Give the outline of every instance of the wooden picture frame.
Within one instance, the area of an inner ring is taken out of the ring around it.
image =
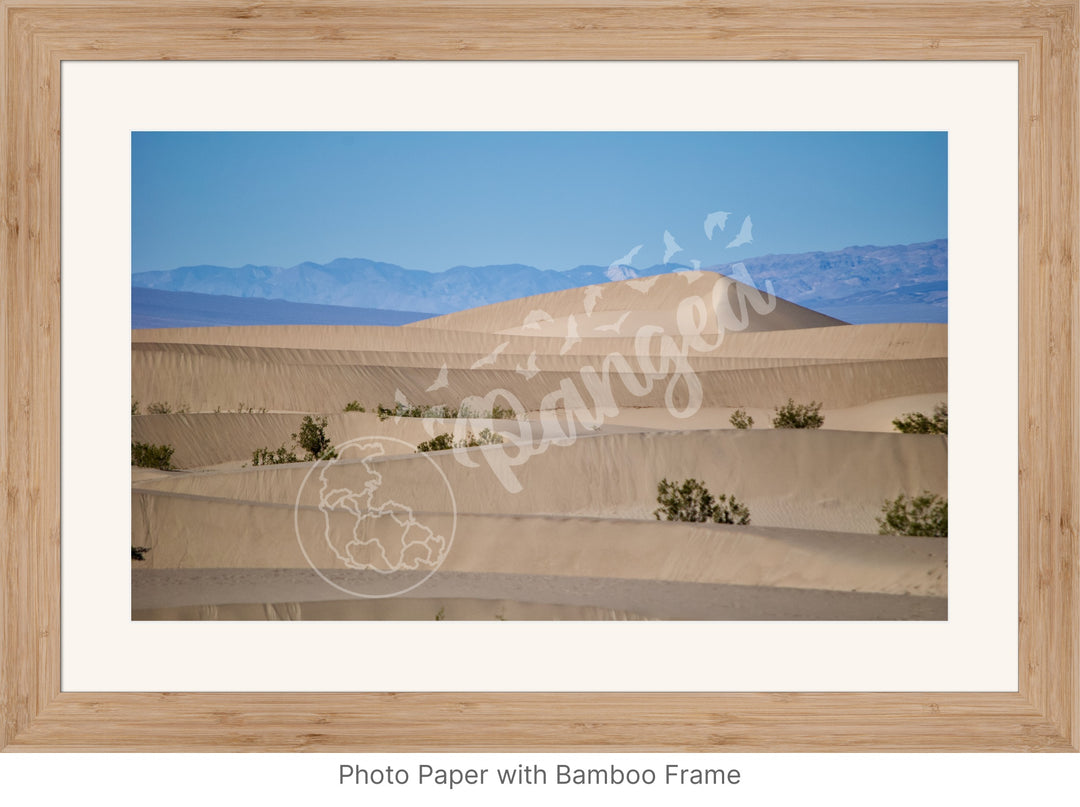
[[[202,0],[165,4],[143,0],[0,0],[2,35],[2,226],[0,230],[0,327],[5,341],[0,382],[3,535],[0,542],[0,747],[10,750],[195,751],[418,751],[422,750],[653,751],[980,751],[1077,750],[1080,745],[1080,558],[1078,554],[1078,293],[1077,0],[961,0],[939,3],[798,1],[592,0],[398,2],[394,0],[322,0],[315,3]],[[60,69],[62,60],[156,60],[160,59],[345,60],[361,59],[878,60],[1010,60],[1019,66],[1019,514],[1019,692],[990,693],[515,694],[511,693],[69,693],[60,685]]]

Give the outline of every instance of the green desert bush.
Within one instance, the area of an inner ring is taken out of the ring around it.
[[[948,411],[947,404],[943,402],[938,404],[934,407],[932,416],[928,416],[920,412],[908,413],[892,421],[893,426],[902,433],[938,434],[948,434]]]
[[[316,418],[308,414],[303,420],[299,432],[291,435],[293,439],[299,447],[307,452],[306,461],[317,460],[327,460],[335,458],[337,454],[325,432],[327,421],[326,417]]]
[[[947,537],[948,531],[947,499],[925,490],[922,494],[910,498],[902,494],[895,499],[885,501],[882,507],[882,516],[877,519],[880,534],[889,534],[915,536]]]
[[[752,429],[754,422],[753,417],[747,414],[743,409],[739,408],[734,411],[730,418],[731,424],[737,429]]]
[[[434,437],[430,440],[422,442],[417,446],[416,453],[446,450],[453,448],[454,446],[452,435],[448,433],[443,433]]]
[[[727,524],[750,525],[750,510],[743,504],[738,502],[733,495],[723,494],[715,498],[703,484],[693,478],[688,479],[681,483],[670,482],[665,477],[658,485],[657,503],[661,506],[653,512],[657,520],[696,522],[711,522]]]
[[[135,415],[139,414],[139,403],[136,399],[132,399],[131,404],[131,415]]]
[[[131,560],[136,561],[145,561],[145,554],[150,551],[150,547],[132,546],[131,549]]]
[[[509,407],[502,407],[496,404],[487,415],[482,414],[473,416],[471,417],[488,417],[492,419],[517,419],[517,414],[513,408]]]
[[[283,445],[274,451],[264,448],[259,448],[254,451],[252,457],[252,465],[257,466],[293,463],[300,461],[294,452]]]
[[[306,454],[301,458],[290,448],[283,445],[276,449],[258,448],[252,453],[252,465],[259,466],[334,459],[338,455],[326,434],[327,418],[308,415],[303,418],[299,431],[291,435],[295,446],[303,450]]]
[[[776,414],[772,421],[774,428],[803,429],[818,429],[824,424],[824,416],[820,415],[821,403],[812,401],[808,404],[797,404],[790,397],[787,403],[775,408]]]
[[[470,430],[464,438],[455,442],[451,434],[447,433],[440,434],[427,441],[420,443],[417,447],[417,453],[445,450],[453,448],[468,448],[489,445],[500,444],[504,442],[503,437],[486,427],[476,436]]]
[[[344,410],[346,412],[366,412],[366,409],[358,401],[354,400],[346,404]]]
[[[146,410],[148,414],[185,414],[190,412],[190,407],[186,404],[177,405],[174,409],[173,405],[167,402],[154,402],[147,405]],[[133,402],[133,414],[137,413],[137,402]]]
[[[139,467],[152,468],[162,470],[173,470],[171,459],[175,449],[168,444],[160,445],[133,441],[131,445],[132,457],[131,465]]]
[[[483,428],[478,436],[474,436],[470,430],[464,440],[459,442],[461,447],[472,447],[497,444],[502,444],[504,441],[502,436],[488,428]]]
[[[430,418],[447,419],[517,419],[517,413],[512,408],[495,405],[488,411],[471,410],[468,406],[454,407],[443,405],[421,405],[407,406],[398,401],[393,408],[378,404],[376,410],[379,420],[385,420],[390,417]]]

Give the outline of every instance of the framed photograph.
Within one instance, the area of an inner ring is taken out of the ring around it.
[[[5,543],[0,745],[13,749],[130,750],[1076,750],[1076,731],[1076,4],[949,3],[915,11],[890,2],[840,11],[822,3],[713,8],[675,3],[435,5],[206,5],[199,16],[125,2],[90,8],[61,3],[4,7],[4,267]]]
[[[141,620],[349,619],[364,620],[947,620],[948,448],[948,131],[780,132],[670,131],[188,132],[135,131],[132,136],[132,617]],[[292,255],[403,253],[396,263],[362,257],[233,268],[206,264],[216,250],[281,255],[287,237]],[[728,82],[693,64],[679,85]],[[441,65],[423,83],[438,86],[457,71]],[[533,67],[504,65],[519,86]],[[797,249],[839,243],[850,246],[823,253]],[[361,66],[347,86],[368,84]],[[405,86],[399,95],[430,104]]]

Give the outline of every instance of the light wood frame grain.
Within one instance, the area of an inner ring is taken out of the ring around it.
[[[551,0],[513,3],[505,0],[252,2],[221,0],[0,0],[2,115],[2,226],[0,230],[0,331],[4,339],[0,393],[0,469],[2,473],[0,560],[0,747],[9,750],[609,750],[760,751],[841,750],[1077,750],[1080,740],[1078,572],[1077,219],[1077,1],[962,0],[936,3],[799,1]],[[104,59],[727,59],[1010,60],[1019,63],[1020,426],[1019,431],[1019,692],[988,693],[826,694],[816,693],[686,694],[324,694],[66,693],[60,689],[60,264],[60,61]]]

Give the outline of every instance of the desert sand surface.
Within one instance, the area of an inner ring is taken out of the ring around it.
[[[716,333],[724,328],[746,332],[771,331],[842,325],[842,321],[777,298],[766,314],[748,302],[762,300],[763,294],[730,278],[703,271],[685,271],[671,274],[565,290],[480,307],[411,323],[416,328],[437,328],[455,331],[564,337],[568,328],[577,327],[582,335],[610,337],[633,333],[641,326],[660,326],[670,333],[680,332],[680,323],[694,320],[688,314],[697,310],[705,314],[701,321],[703,332]],[[706,301],[703,307],[695,305],[697,298]],[[746,299],[740,302],[740,291]]]
[[[132,415],[132,441],[172,446],[174,471],[132,468],[132,545],[147,548],[144,561],[132,561],[132,606],[134,619],[947,619],[947,539],[877,535],[883,502],[900,494],[947,493],[947,436],[897,433],[891,420],[947,402],[947,325],[933,324],[850,325],[776,298],[768,311],[759,293],[712,272],[695,272],[618,282],[506,302],[397,327],[258,326],[132,331],[132,396],[141,411],[161,402],[182,413]],[[698,478],[715,494],[733,495],[751,511],[750,525],[657,521],[658,482]],[[335,460],[253,466],[253,451],[291,445],[305,415],[326,417],[326,435],[340,454]],[[507,418],[398,417],[375,414],[394,404],[461,407],[486,415],[496,406],[514,410]],[[773,429],[774,408],[788,400],[822,403],[822,429]],[[441,433],[478,435],[488,428],[502,443],[417,454],[416,445]],[[753,429],[735,429],[729,419],[737,407],[754,417]],[[357,400],[367,412],[342,411]]]
[[[947,397],[944,392],[875,400],[859,406],[821,410],[830,430],[896,432],[892,422],[900,415],[913,412],[931,413],[936,405],[945,401]],[[737,407],[702,407],[687,418],[676,417],[664,407],[648,408],[625,408],[605,422],[605,429],[617,426],[645,430],[734,429],[730,419]],[[752,407],[741,407],[759,427],[766,426],[775,414],[774,408]]]

